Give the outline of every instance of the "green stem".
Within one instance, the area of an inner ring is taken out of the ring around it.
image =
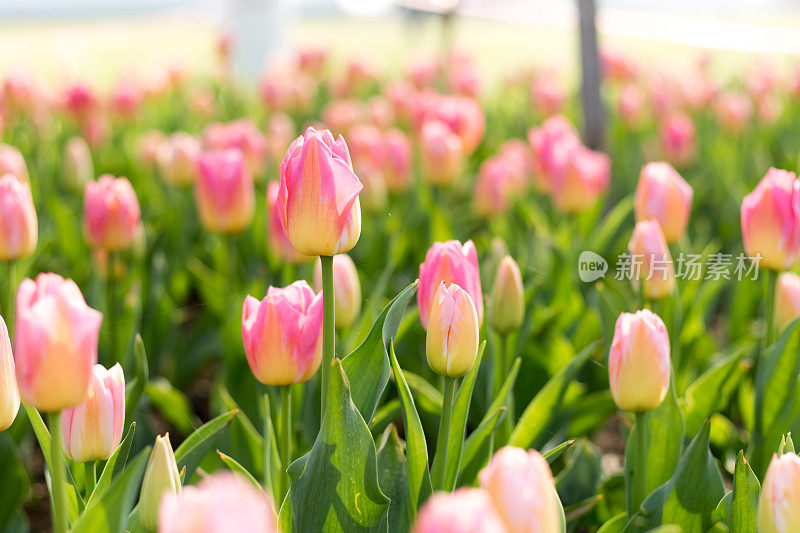
[[[66,483],[65,462],[61,436],[60,419],[61,414],[59,410],[49,414],[49,419],[51,439],[51,486],[53,506],[53,513],[52,520],[54,533],[66,533],[68,525]]]
[[[445,377],[445,383],[441,418],[439,428],[436,452],[437,456],[441,454],[443,467],[437,471],[437,478],[433,480],[433,486],[434,490],[444,490],[448,447],[453,404],[456,388],[457,378]]]
[[[115,275],[116,261],[117,256],[116,252],[108,252],[107,260],[106,293],[106,311],[109,336],[108,347],[108,361],[110,366],[119,361],[117,351],[117,319],[116,312],[117,296],[116,291],[117,280]]]
[[[87,501],[93,492],[95,488],[96,484],[96,475],[97,461],[90,461],[84,463],[85,473],[85,477],[86,497]]]
[[[5,262],[6,271],[5,274],[5,285],[3,295],[2,310],[9,333],[9,334],[13,336],[14,326],[14,310],[15,276],[15,264],[13,260]]]
[[[767,275],[765,279],[766,286],[765,289],[765,322],[764,326],[765,330],[763,338],[762,351],[761,349],[762,358],[767,349],[774,343],[774,318],[775,304],[776,286],[777,272],[768,268],[766,271]]]
[[[333,275],[333,256],[320,256],[322,276],[323,302],[323,347],[322,370],[321,399],[322,405],[321,412],[321,416],[324,417],[326,404],[328,387],[330,376],[330,367],[335,351],[335,319]]]
[[[280,455],[282,466],[282,497],[288,493],[290,484],[288,473],[288,468],[291,462],[291,385],[280,386],[281,396],[281,432]]]
[[[646,453],[647,448],[646,435],[646,412],[635,412],[636,440],[636,460],[632,474],[631,501],[631,505],[629,511],[631,515],[637,511],[647,495],[646,474],[646,464],[647,460]]]
[[[272,456],[273,452],[271,448],[272,441],[270,432],[271,420],[271,408],[268,394],[262,386],[263,394],[263,399],[262,406],[264,411],[262,416],[263,424],[263,439],[264,461],[264,484],[266,492],[277,501],[280,502],[279,495],[277,492],[277,487],[273,487]]]
[[[504,445],[513,431],[515,421],[515,414],[514,393],[513,388],[509,392],[506,401],[506,413],[503,422],[503,438],[502,442]],[[512,346],[513,338],[511,334],[506,334],[501,337],[501,343],[504,351],[503,354],[503,379],[508,376],[514,356],[511,348]]]

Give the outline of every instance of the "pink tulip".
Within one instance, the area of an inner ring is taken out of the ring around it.
[[[751,258],[761,254],[760,264],[764,267],[776,270],[790,269],[796,263],[800,254],[800,183],[793,172],[771,168],[754,190],[743,199],[741,210],[742,231],[745,251]]]
[[[340,254],[333,257],[334,296],[335,304],[335,319],[336,327],[340,329],[347,329],[356,321],[361,309],[361,285],[355,264],[347,254]],[[318,259],[315,266],[313,289],[321,293],[322,289],[322,274],[321,263]]]
[[[501,145],[498,155],[504,159],[507,165],[511,168],[513,173],[521,183],[528,183],[532,174],[534,164],[533,159],[533,155],[527,143],[520,139],[509,139]]]
[[[129,118],[135,115],[140,109],[144,96],[143,92],[136,79],[131,76],[126,76],[119,80],[110,97],[110,107],[119,117]]]
[[[383,143],[381,131],[375,126],[370,124],[356,124],[350,128],[348,139],[349,139],[348,146],[355,170],[359,175],[367,168],[381,168],[383,157]]]
[[[137,152],[140,160],[146,167],[151,168],[156,164],[158,150],[161,144],[165,141],[166,137],[161,131],[155,130],[151,130],[144,133],[139,139],[137,145]]]
[[[15,372],[15,365],[11,346],[9,333],[4,320],[0,316],[0,432],[8,429],[13,423],[18,412],[20,403],[20,397]]]
[[[573,127],[565,117],[558,115],[546,120],[540,128],[533,129],[528,132],[528,141],[533,153],[534,165],[534,183],[539,190],[546,193],[552,191],[555,183],[562,180],[570,157],[575,148],[580,145],[580,139]]]
[[[83,190],[88,182],[94,178],[94,167],[90,149],[88,144],[82,137],[76,136],[69,139],[65,146],[63,161],[65,178],[69,185],[76,190]]]
[[[657,220],[660,224],[667,242],[671,243],[676,241],[685,233],[690,214],[693,195],[693,189],[668,162],[655,162],[646,164],[641,170],[634,200],[634,212],[636,221],[651,219]]]
[[[27,70],[15,70],[8,73],[3,82],[2,100],[7,110],[11,112],[24,113],[31,113],[41,101],[42,93],[42,87],[40,87],[40,80]]]
[[[666,327],[660,317],[645,308],[634,313],[622,313],[617,321],[609,355],[609,381],[613,398],[620,409],[632,412],[648,411],[657,408],[665,398],[670,384],[670,342]]]
[[[74,406],[82,402],[86,395],[93,366],[97,360],[97,346],[102,314],[87,306],[78,286],[71,280],[67,280],[56,274],[38,274],[36,281],[25,279],[19,285],[16,297],[16,321],[14,350],[16,362],[16,372],[22,400],[40,410],[53,411]]]
[[[29,176],[27,166],[22,153],[15,147],[5,144],[0,144],[0,176],[8,174],[12,174],[20,181],[25,182],[29,182]]]
[[[411,143],[406,135],[398,129],[390,129],[384,134],[383,139],[384,156],[383,165],[383,175],[387,187],[390,192],[400,192],[406,190],[410,184],[411,176],[411,156],[412,150]]]
[[[172,185],[181,186],[191,185],[195,181],[197,169],[197,160],[201,153],[200,142],[189,134],[177,131],[160,144],[156,153],[156,160],[161,175],[165,182]]]
[[[229,123],[214,123],[205,128],[203,135],[203,144],[206,151],[217,151],[229,149],[238,149],[246,161],[249,172],[256,180],[263,177],[266,163],[267,143],[265,136],[250,119],[240,119]]]
[[[341,135],[336,141],[328,130],[319,131],[309,127],[303,136],[298,137],[291,145],[281,165],[281,178],[277,204],[282,223],[295,249],[306,255],[322,255],[331,256],[349,251],[357,242],[361,232],[361,211],[358,196],[363,187],[353,169],[347,145]]]
[[[392,126],[396,120],[395,112],[392,104],[386,96],[375,96],[369,99],[366,106],[366,116],[369,121],[381,129],[384,130]]]
[[[772,125],[779,119],[783,110],[783,103],[776,94],[770,93],[757,101],[757,109],[756,107],[759,122],[763,125]]]
[[[63,106],[67,112],[71,114],[74,118],[81,120],[90,114],[98,105],[98,101],[93,89],[89,86],[80,82],[76,82],[66,87],[61,96]]]
[[[30,188],[26,182],[20,182],[14,175],[6,174],[0,177],[0,261],[12,261],[30,256],[35,249],[38,241],[38,221],[31,194]]]
[[[434,109],[434,118],[446,124],[460,139],[465,153],[470,154],[477,148],[483,137],[485,129],[485,119],[483,110],[475,99],[464,96],[453,95],[439,98]]]
[[[269,160],[276,163],[282,160],[286,152],[286,148],[296,136],[296,129],[295,124],[289,116],[281,112],[276,112],[271,115],[266,126],[267,133],[266,137],[267,143],[267,153]]]
[[[515,170],[511,163],[504,158],[499,156],[488,158],[481,166],[473,193],[473,204],[479,217],[489,218],[507,213],[511,206],[511,202],[514,196],[524,190],[524,179]]]
[[[479,324],[482,323],[484,309],[477,255],[475,247],[472,241],[468,241],[462,246],[460,242],[456,240],[434,243],[427,252],[425,260],[420,266],[419,273],[419,288],[417,292],[420,318],[423,325],[427,330],[429,317],[435,294],[442,282],[456,284],[467,292],[475,305]]]
[[[84,210],[84,221],[89,242],[92,247],[108,251],[117,251],[129,248],[137,234],[141,229],[141,214],[138,200],[135,192],[129,181],[125,178],[116,178],[107,174],[102,176],[95,182],[88,182],[85,189]]]
[[[166,492],[161,501],[158,524],[160,533],[223,533],[234,532],[277,533],[273,510],[265,494],[255,488],[246,480],[231,472],[222,472],[207,477],[196,486],[186,486],[179,492]]]
[[[624,86],[620,91],[617,109],[622,120],[628,127],[635,127],[640,125],[644,118],[645,102],[645,97],[639,86],[631,83]]]
[[[411,63],[406,68],[406,76],[413,84],[416,89],[419,90],[430,88],[436,84],[439,74],[439,62],[433,56],[420,56],[413,59]]]
[[[464,166],[465,158],[462,141],[447,125],[438,121],[427,121],[422,128],[420,138],[420,146],[423,171],[426,180],[433,185],[448,185],[454,183],[459,177]]]
[[[412,533],[509,533],[495,510],[487,493],[481,489],[463,487],[451,493],[440,492],[433,495],[424,505],[417,516]]]
[[[479,474],[480,485],[487,492],[494,507],[503,521],[509,533],[535,533],[544,532],[553,533],[561,530],[561,508],[550,468],[544,457],[535,450],[526,451],[520,448],[507,446],[497,451],[486,466]]]
[[[753,108],[751,100],[744,94],[738,92],[728,91],[719,96],[716,107],[716,111],[718,119],[723,129],[728,132],[734,134],[740,134],[748,125],[752,115]]]
[[[271,286],[262,302],[250,296],[245,299],[242,317],[242,335],[247,360],[254,375],[262,383],[272,385],[286,385],[303,382],[311,378],[320,366],[322,353],[321,335],[322,331],[323,310],[322,293],[315,294],[305,281],[299,281],[282,289]]]
[[[696,154],[695,143],[695,129],[692,120],[686,115],[682,113],[676,113],[665,118],[662,122],[659,129],[659,134],[662,148],[667,159],[672,163],[679,166],[683,166],[691,163],[694,159]]]
[[[531,99],[536,109],[540,111],[543,115],[548,117],[560,113],[566,100],[567,93],[562,81],[555,73],[550,72],[537,76],[532,85],[531,90]]]
[[[629,251],[631,255],[631,268],[632,280],[636,289],[643,285],[644,293],[647,298],[659,299],[668,296],[672,291],[675,285],[674,267],[670,253],[660,225],[657,220],[643,220],[636,223],[632,237],[629,243]]]
[[[791,272],[784,272],[778,277],[776,289],[775,314],[775,322],[778,328],[781,329],[800,316],[800,276]]]
[[[98,460],[107,460],[120,443],[122,435],[125,416],[125,378],[121,367],[118,363],[108,370],[96,363],[93,368],[86,397],[79,405],[63,410],[61,420],[62,441],[66,455],[74,461],[83,462]]]
[[[426,340],[426,352],[427,362],[433,371],[443,376],[454,378],[466,375],[474,365],[477,355],[479,339],[479,323],[474,303],[466,291],[454,283],[448,284],[442,282],[435,293],[429,315]]]
[[[617,51],[603,49],[600,53],[600,57],[603,77],[613,81],[621,82],[630,81],[636,78],[640,70],[639,66],[632,57],[624,53]]]
[[[283,227],[278,210],[276,206],[280,184],[274,181],[269,183],[267,191],[267,203],[269,212],[268,219],[268,233],[270,248],[279,257],[285,262],[293,264],[302,263],[310,260],[312,257],[301,254],[295,249],[290,240]]]
[[[244,231],[251,223],[254,215],[255,203],[253,179],[241,152],[235,148],[202,153],[197,160],[197,180],[195,190],[195,198],[201,221],[207,230],[218,233],[232,234]]]
[[[108,141],[110,132],[110,128],[108,115],[100,111],[96,111],[91,113],[84,118],[81,125],[81,134],[92,148],[98,148]]]
[[[788,533],[800,530],[800,458],[794,453],[786,453],[781,455],[774,455],[767,470],[762,487],[758,505],[757,516],[758,533]]]
[[[601,195],[607,190],[610,180],[611,163],[609,157],[601,152],[596,152],[582,146],[577,146],[572,152],[568,160],[562,179],[552,181],[552,193],[554,202],[558,210],[567,213],[573,213],[585,210],[593,206]]]
[[[326,48],[319,46],[306,46],[297,51],[297,59],[300,70],[314,76],[320,75],[324,70],[328,60],[329,53]]]

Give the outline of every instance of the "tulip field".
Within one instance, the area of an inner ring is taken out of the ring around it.
[[[649,62],[622,48],[600,47],[604,123],[600,142],[586,140],[580,83],[564,71],[528,65],[490,83],[472,56],[456,47],[439,55],[410,55],[390,69],[362,57],[303,46],[272,64],[256,82],[231,74],[232,36],[223,35],[211,73],[180,64],[150,69],[147,77],[124,71],[110,86],[92,78],[46,80],[34,70],[11,69],[0,76],[0,531],[212,533],[233,532],[552,533],[569,532],[800,533],[800,463],[792,437],[800,431],[800,187],[800,64],[772,57],[744,57],[735,68],[716,69],[716,54],[699,51],[680,67]]]

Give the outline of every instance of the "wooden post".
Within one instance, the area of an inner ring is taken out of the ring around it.
[[[582,89],[581,93],[584,117],[583,132],[583,139],[586,146],[594,150],[602,150],[605,143],[605,115],[600,94],[601,73],[599,56],[596,24],[595,20],[596,10],[595,0],[578,0],[580,27],[580,41],[582,72]]]

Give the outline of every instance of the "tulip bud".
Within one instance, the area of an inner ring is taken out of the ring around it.
[[[197,169],[197,160],[200,154],[201,150],[199,141],[187,133],[178,132],[173,134],[166,140],[159,145],[156,154],[156,159],[160,173],[165,182],[172,185],[181,186],[191,185],[195,180]]]
[[[139,510],[138,515],[140,523],[146,532],[155,531],[158,525],[159,506],[164,495],[169,494],[180,493],[181,489],[180,473],[177,467],[176,460],[168,433],[163,436],[157,436],[147,464],[142,483],[139,500]]]
[[[281,165],[281,178],[277,204],[283,225],[295,249],[302,254],[331,256],[349,251],[357,242],[361,232],[361,211],[358,196],[362,189],[362,185],[354,173],[347,145],[341,135],[336,141],[328,130],[319,131],[309,127],[303,136],[298,137],[290,146]]]
[[[17,379],[22,399],[26,403],[44,411],[55,411],[74,406],[83,401],[86,395],[93,366],[97,360],[97,347],[102,314],[87,305],[77,285],[71,280],[66,280],[56,273],[38,274],[36,281],[25,279],[19,285],[16,297],[16,320],[14,349]]]
[[[675,285],[674,265],[660,225],[656,220],[643,220],[636,224],[629,246],[631,257],[632,278],[635,288],[639,289],[639,283],[643,285],[644,293],[647,298],[659,299],[668,296],[672,291]]]
[[[0,317],[0,432],[8,429],[13,423],[19,409],[20,399],[15,373],[15,365],[8,330],[2,317]]]
[[[719,96],[716,108],[717,117],[723,129],[724,130],[735,135],[741,133],[747,126],[750,121],[753,109],[752,102],[745,94],[737,92],[726,92]]]
[[[238,149],[241,153],[251,176],[257,179],[263,178],[268,146],[264,135],[250,119],[241,119],[228,123],[215,123],[208,126],[203,134],[203,143],[206,151],[214,151],[230,149]]]
[[[800,316],[800,276],[794,273],[788,272],[784,272],[778,277],[776,289],[775,314],[775,321],[778,329],[781,329]]]
[[[645,98],[640,87],[632,83],[627,83],[621,90],[619,94],[618,107],[617,105],[619,115],[628,127],[636,127],[640,125],[643,120],[645,105]]]
[[[411,533],[509,533],[495,510],[486,492],[480,489],[463,487],[451,493],[439,492],[429,498],[418,514]]]
[[[478,146],[482,140],[485,128],[485,119],[483,110],[474,98],[456,95],[447,95],[436,98],[432,111],[433,117],[444,123],[460,138],[465,155],[471,154]]]
[[[10,174],[0,176],[0,261],[10,261],[20,259],[30,256],[35,249],[38,241],[38,221],[29,186],[26,182],[21,182],[14,176]]]
[[[792,267],[797,261],[800,254],[800,183],[793,172],[771,168],[754,190],[743,199],[741,210],[742,231],[745,250],[748,256],[755,257],[761,255],[760,266],[776,270],[783,270]]]
[[[590,150],[581,146],[576,146],[569,155],[563,176],[559,179],[552,179],[552,193],[554,202],[558,210],[567,213],[580,212],[592,207],[609,186],[611,165],[609,157],[603,153]]]
[[[426,121],[422,128],[420,139],[421,158],[424,175],[428,182],[437,186],[453,184],[461,174],[464,164],[465,156],[462,143],[458,136],[444,123],[437,121]]]
[[[426,337],[426,353],[429,366],[438,374],[448,377],[459,377],[468,373],[476,360],[479,340],[479,325],[475,307],[469,294],[456,284],[447,285],[443,282],[435,295],[431,308]]]
[[[76,136],[69,139],[64,149],[64,175],[69,186],[77,190],[81,190],[85,188],[86,184],[92,180],[94,176],[94,168],[90,149],[83,137]]]
[[[658,221],[663,231],[665,239],[668,243],[676,242],[685,232],[690,214],[693,192],[692,188],[669,163],[663,162],[649,163],[642,168],[635,194],[634,212],[636,221],[654,219]]]
[[[217,533],[240,532],[278,533],[270,503],[265,494],[240,476],[229,471],[208,476],[196,486],[186,486],[180,492],[164,494],[159,510],[159,533]]]
[[[542,455],[535,450],[526,451],[518,447],[507,446],[497,451],[486,466],[479,474],[480,485],[487,492],[494,507],[503,521],[509,533],[547,532],[554,533],[561,530],[561,511],[553,477],[549,465]]]
[[[248,363],[255,377],[262,383],[270,385],[287,385],[304,382],[311,378],[320,366],[322,354],[321,340],[323,313],[322,293],[315,294],[305,281],[298,281],[282,289],[274,287],[269,288],[266,296],[261,302],[250,296],[245,299],[242,316],[242,336]]]
[[[550,193],[554,188],[555,184],[563,179],[571,154],[581,144],[577,133],[572,125],[565,117],[558,115],[546,120],[540,128],[531,129],[528,133],[528,142],[533,153],[534,181],[536,187],[542,192]]]
[[[22,154],[16,147],[5,144],[0,144],[0,176],[7,174],[13,174],[19,181],[27,183],[30,180],[26,163]]]
[[[155,130],[150,130],[142,135],[138,141],[137,146],[138,155],[142,163],[148,168],[152,168],[156,161],[156,157],[160,144],[165,141],[166,137],[161,131]]]
[[[514,259],[507,255],[500,261],[493,288],[491,301],[492,305],[491,322],[492,327],[500,334],[507,334],[519,328],[523,321],[525,309],[523,285],[519,268]]]
[[[197,180],[195,190],[195,198],[202,224],[210,231],[218,233],[233,234],[242,232],[251,224],[254,214],[255,204],[253,180],[240,151],[235,149],[207,152],[197,158]]]
[[[121,441],[125,415],[125,378],[121,367],[118,363],[109,370],[98,364],[93,367],[86,396],[80,405],[62,410],[61,424],[63,448],[70,459],[79,462],[86,462],[96,460],[107,460]]]
[[[757,516],[758,533],[786,533],[800,531],[800,457],[793,453],[787,453],[779,456],[774,454],[769,466],[762,486],[758,505]]]
[[[692,120],[686,115],[682,113],[679,113],[668,116],[661,124],[659,133],[662,149],[667,159],[672,163],[679,166],[683,166],[692,162],[695,157],[695,129]]]
[[[660,317],[646,309],[632,313],[622,313],[617,321],[609,355],[609,378],[611,391],[616,404],[620,409],[632,412],[639,412],[655,409],[661,404],[666,395],[670,382],[670,342],[666,327]]]
[[[340,329],[347,329],[354,323],[360,312],[361,306],[361,288],[358,273],[352,259],[346,254],[340,254],[333,257],[333,266],[335,313],[335,319],[336,327]],[[317,260],[314,275],[314,291],[322,292],[322,277],[321,262]]]
[[[475,183],[473,203],[477,214],[484,218],[488,218],[504,214],[509,210],[513,196],[524,190],[524,178],[517,173],[511,163],[503,157],[498,156],[487,159],[482,165],[478,177]]]
[[[141,227],[141,214],[138,200],[135,192],[129,181],[125,178],[116,178],[107,174],[102,176],[95,182],[87,183],[85,191],[84,212],[84,220],[88,239],[91,246],[108,251],[118,251],[130,247]]]
[[[430,311],[435,294],[442,282],[449,284],[455,283],[469,294],[476,308],[479,324],[483,321],[483,299],[477,255],[474,243],[470,240],[462,246],[458,240],[434,243],[428,251],[424,262],[420,265],[419,274],[418,303],[422,325],[427,329]]]

